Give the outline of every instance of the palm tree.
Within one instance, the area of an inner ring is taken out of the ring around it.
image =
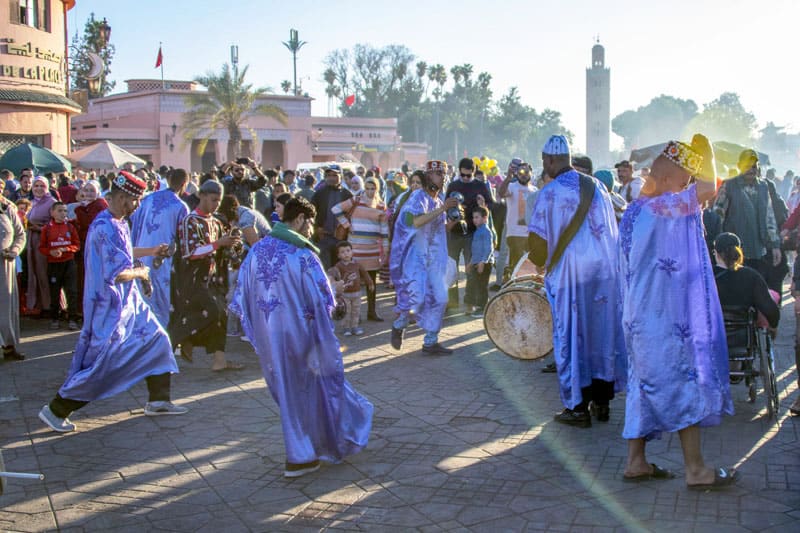
[[[440,100],[443,94],[443,89],[444,85],[447,81],[447,72],[444,66],[439,63],[428,68],[428,79],[437,84],[437,88],[433,90],[433,95],[436,101],[436,118],[435,141],[435,146],[434,153],[438,154],[439,150],[440,118],[440,109],[441,107]]]
[[[240,156],[243,127],[249,131],[254,143],[258,140],[254,129],[246,125],[249,118],[258,116],[271,117],[285,126],[289,120],[284,110],[275,105],[256,102],[259,98],[271,91],[267,88],[259,88],[253,89],[251,84],[245,84],[244,79],[248,69],[246,65],[236,76],[232,71],[230,65],[226,63],[219,74],[210,72],[203,76],[196,77],[194,81],[207,88],[206,92],[187,95],[184,100],[188,109],[183,115],[184,141],[190,144],[195,138],[199,138],[198,154],[204,153],[207,143],[218,129],[227,129],[229,136],[227,151],[228,160]]]
[[[281,83],[281,88],[284,92],[284,93],[288,94],[292,87],[292,83],[288,80],[283,80]]]
[[[458,110],[453,110],[445,116],[442,122],[442,127],[443,129],[454,132],[454,149],[453,160],[457,161],[459,157],[458,150],[458,137],[459,131],[466,131],[468,127],[462,113]]]

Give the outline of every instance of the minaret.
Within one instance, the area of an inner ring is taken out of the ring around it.
[[[610,141],[610,70],[604,64],[604,49],[598,39],[592,49],[592,67],[586,69],[586,144],[587,154],[592,160],[595,169],[605,166],[609,166],[611,162],[609,153]]]

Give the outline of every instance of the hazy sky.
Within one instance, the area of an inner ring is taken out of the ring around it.
[[[391,1],[229,0],[224,2],[201,0],[79,0],[68,16],[70,40],[92,11],[99,20],[106,16],[112,28],[112,43],[117,47],[110,78],[117,81],[116,92],[125,91],[124,79],[161,77],[154,65],[160,40],[163,44],[165,79],[188,79],[219,67],[230,58],[230,44],[238,44],[240,65],[250,65],[249,80],[257,86],[269,86],[280,92],[280,81],[292,78],[291,53],[280,43],[288,39],[289,28],[295,28],[306,43],[298,55],[298,75],[305,91],[317,99],[312,109],[316,116],[328,111],[322,78],[324,57],[335,48],[351,48],[356,43],[405,45],[421,60],[446,66],[471,63],[476,74],[485,70],[492,75],[495,100],[512,86],[518,86],[524,103],[539,110],[548,107],[562,112],[565,125],[576,134],[576,148],[585,146],[585,68],[590,67],[591,48],[597,35],[606,50],[606,64],[611,70],[611,116],[645,104],[661,93],[694,100],[700,107],[726,91],[738,92],[745,107],[756,115],[761,126],[770,120],[792,132],[800,130],[798,55],[800,8],[799,0],[673,0],[669,2],[621,0],[503,1]]]

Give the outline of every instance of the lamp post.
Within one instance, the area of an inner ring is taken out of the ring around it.
[[[293,59],[293,69],[294,91],[294,95],[297,96],[298,94],[296,60],[297,52],[307,43],[299,40],[299,36],[298,31],[294,29],[290,29],[290,36],[289,41],[281,43],[292,53]]]
[[[91,66],[89,71],[86,75],[87,84],[90,97],[102,95],[102,89],[104,82],[106,67],[102,54],[110,40],[111,34],[111,28],[105,17],[102,22],[97,23],[96,29],[97,33],[94,42],[94,53],[88,53],[89,59]]]

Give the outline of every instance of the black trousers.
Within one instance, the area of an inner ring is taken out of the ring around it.
[[[373,283],[373,289],[371,290],[367,289],[368,309],[368,315],[375,315],[376,311],[376,303],[377,281],[378,270],[371,270],[367,271]]]
[[[492,270],[492,263],[486,263],[482,273],[477,272],[477,265],[472,264],[468,277],[468,290],[472,293],[465,297],[465,301],[471,302],[471,304],[477,307],[482,311],[486,305],[488,298],[488,290],[489,282]]]
[[[149,376],[145,378],[147,384],[150,402],[159,401],[170,401],[170,391],[171,373],[165,373],[159,375]],[[59,418],[66,418],[73,412],[88,404],[90,402],[64,398],[57,394],[55,398],[50,402],[49,406],[52,412]]]
[[[614,384],[613,382],[596,379],[593,379],[591,385],[587,387],[583,387],[581,390],[583,401],[572,410],[577,411],[587,411],[589,402],[593,402],[597,405],[602,406],[608,406],[610,400],[614,398]]]
[[[51,303],[51,315],[53,319],[58,319],[60,312],[59,306],[61,289],[65,291],[67,306],[67,312],[69,320],[77,320],[79,309],[77,299],[77,265],[73,258],[68,261],[48,263],[47,267],[47,271]]]

